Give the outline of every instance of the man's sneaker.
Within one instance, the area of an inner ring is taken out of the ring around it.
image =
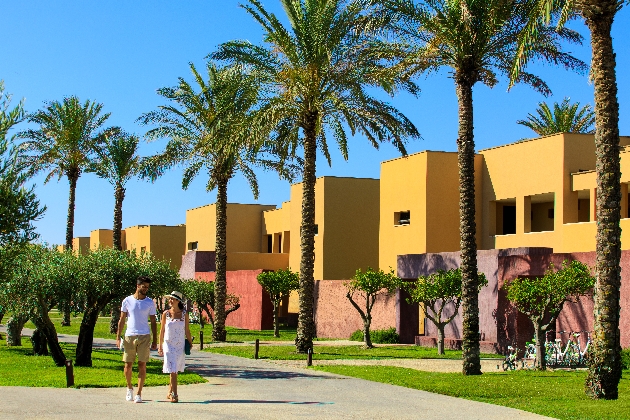
[[[132,401],[133,399],[133,389],[129,389],[128,387],[126,395],[126,401]]]
[[[137,403],[142,403],[142,399],[140,395],[136,395],[134,399],[134,402]]]

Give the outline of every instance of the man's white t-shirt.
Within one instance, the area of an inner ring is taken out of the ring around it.
[[[127,313],[127,326],[125,336],[148,335],[150,334],[148,319],[150,315],[156,316],[156,309],[155,302],[150,298],[146,297],[140,301],[132,295],[125,298],[122,303],[121,312]]]

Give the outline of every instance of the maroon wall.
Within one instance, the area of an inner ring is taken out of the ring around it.
[[[552,263],[559,268],[564,260],[577,260],[583,262],[593,268],[595,264],[595,252],[555,254],[548,248],[517,248],[513,249],[478,251],[478,268],[488,278],[488,286],[482,289],[479,298],[481,340],[490,343],[495,343],[499,351],[503,352],[507,346],[516,344],[519,348],[523,348],[525,342],[531,340],[534,334],[533,326],[527,317],[521,313],[508,301],[503,287],[505,282],[520,276],[542,276]],[[455,268],[459,266],[459,253],[442,253],[438,254],[415,254],[398,256],[398,273],[401,278],[412,279],[443,269]],[[582,297],[576,303],[566,303],[557,320],[556,331],[593,331],[593,301],[591,295]],[[630,347],[630,269],[630,251],[623,251],[621,262],[622,273],[620,330],[622,348]],[[461,340],[461,313],[446,329],[445,334],[448,339]],[[429,338],[437,336],[437,329],[428,321],[425,328],[427,338],[423,341],[432,342]]]
[[[596,252],[553,254],[546,257],[533,256],[529,258],[513,259],[503,262],[504,271],[501,276],[501,282],[512,279],[520,275],[539,276],[543,275],[549,264],[553,263],[555,267],[561,267],[563,260],[578,260],[588,265],[594,274],[596,258]],[[588,295],[580,298],[576,303],[567,302],[558,318],[556,325],[556,331],[592,331],[594,322],[594,305],[592,295]],[[620,322],[621,344],[623,348],[630,348],[630,251],[622,251],[621,262],[621,271],[622,275],[620,305],[621,305]],[[563,341],[567,340],[567,335],[558,335]]]
[[[273,307],[269,296],[262,288],[255,277],[264,270],[240,270],[236,271],[227,271],[226,276],[227,292],[239,296],[240,308],[227,316],[226,321],[226,325],[232,327],[256,330],[273,329]],[[195,272],[195,278],[200,278],[209,281],[214,281],[215,275],[215,271],[210,272]]]

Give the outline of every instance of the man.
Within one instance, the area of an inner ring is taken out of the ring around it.
[[[136,292],[122,301],[120,320],[118,326],[116,343],[118,348],[121,348],[121,334],[126,318],[129,318],[124,338],[122,342],[124,349],[123,361],[125,365],[124,369],[127,385],[126,401],[142,402],[141,392],[146,378],[146,365],[150,356],[150,350],[157,350],[156,306],[153,300],[146,296],[151,282],[150,278],[141,275],[137,280]],[[137,355],[138,361],[138,390],[134,399],[132,380],[132,368]],[[148,322],[150,317],[151,322],[152,342]]]

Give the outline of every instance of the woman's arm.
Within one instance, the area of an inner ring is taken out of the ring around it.
[[[163,346],[165,331],[166,315],[166,311],[164,311],[161,316],[161,322],[159,338],[158,353],[160,356],[163,352]]]
[[[192,337],[189,326],[189,316],[188,312],[186,312],[185,317],[185,331],[186,337],[192,345]]]

